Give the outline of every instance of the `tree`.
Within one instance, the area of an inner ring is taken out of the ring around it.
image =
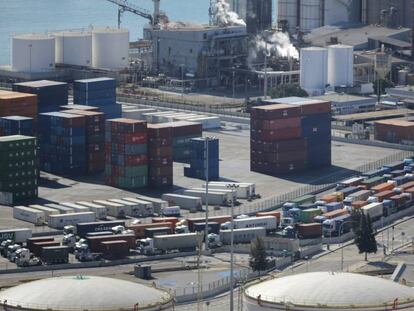
[[[278,86],[271,89],[270,94],[271,98],[279,98],[295,96],[300,97],[307,97],[309,96],[307,92],[301,88],[300,87],[299,85],[295,84],[286,84],[282,85],[278,85]]]
[[[368,253],[377,253],[377,243],[375,238],[375,234],[372,227],[372,222],[370,216],[363,213],[361,213],[360,224],[355,233],[355,243],[359,249],[359,253],[365,253],[365,261],[367,261],[367,257]]]
[[[267,269],[268,261],[265,247],[263,241],[260,237],[257,237],[253,242],[252,240],[251,246],[249,264],[253,271],[263,271]]]

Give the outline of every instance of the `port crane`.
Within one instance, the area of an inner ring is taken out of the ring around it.
[[[118,7],[118,28],[120,28],[122,14],[125,12],[130,12],[137,15],[149,20],[151,25],[155,27],[159,25],[160,21],[160,0],[153,0],[154,4],[154,10],[153,14],[147,10],[140,7],[125,0],[105,0],[119,6]]]

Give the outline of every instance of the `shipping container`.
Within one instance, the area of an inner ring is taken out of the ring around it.
[[[89,249],[93,252],[99,252],[102,248],[101,243],[107,241],[126,241],[128,246],[128,249],[135,249],[136,245],[136,239],[134,234],[120,234],[116,235],[101,236],[95,237],[89,237],[87,238]]]
[[[212,233],[217,234],[219,234],[221,224],[216,222],[208,222],[208,234]],[[194,231],[199,232],[204,232],[205,230],[206,224],[205,222],[203,223],[195,223],[194,226]]]
[[[322,227],[322,223],[309,223],[307,224],[298,224],[296,227],[297,233],[297,237],[300,239],[312,239],[321,238],[323,233]]]
[[[141,195],[137,197],[140,201],[141,200],[152,203],[154,213],[160,213],[160,212],[163,207],[166,207],[170,204],[166,201],[161,199],[144,196]],[[130,198],[122,198],[125,200],[132,199]],[[135,199],[134,197],[133,199]]]
[[[45,206],[53,209],[58,211],[61,214],[73,213],[74,211],[74,209],[69,207],[53,203],[48,203],[50,204],[45,204]]]
[[[221,182],[217,182],[213,181],[208,184],[209,189],[230,189],[228,188],[234,189],[237,193],[237,198],[244,199],[249,199],[255,196],[255,184],[253,183],[241,183]],[[204,183],[202,188],[206,188],[206,184]]]
[[[32,136],[36,136],[35,125],[34,118],[25,117],[21,116],[6,116],[0,118],[0,130],[2,134],[1,136],[19,135]]]
[[[353,201],[351,205],[353,209],[359,209],[368,204],[368,201]]]
[[[79,201],[75,203],[77,204],[88,207],[90,210],[90,211],[95,212],[97,220],[98,219],[105,219],[107,218],[107,214],[106,207],[101,205],[90,202],[83,201]]]
[[[15,229],[4,229],[0,230],[0,243],[7,240],[11,240],[15,243],[19,243],[20,244],[24,243],[29,239],[32,237],[32,229],[26,228],[19,228]]]
[[[174,227],[175,229],[175,224],[174,224],[170,222],[160,222],[156,223],[152,223],[138,224],[126,226],[128,230],[133,230],[135,235],[136,239],[140,239],[145,238],[145,229],[151,228],[164,227],[169,226],[172,231]]]
[[[362,177],[353,177],[346,180],[342,181],[337,184],[337,190],[341,190],[345,188],[348,188],[352,186],[357,186],[360,182],[364,180],[364,177],[360,176]]]
[[[92,222],[87,222],[77,223],[76,226],[76,234],[80,237],[84,238],[85,237],[90,233],[105,232],[111,231],[113,227],[118,226],[125,226],[125,221],[117,220],[113,220],[115,221]]]
[[[59,211],[57,210],[46,206],[38,205],[34,204],[36,205],[29,205],[29,207],[40,211],[43,212],[45,217],[45,221],[47,220],[50,215],[54,215],[59,214]]]
[[[208,222],[213,222],[221,224],[228,222],[231,220],[231,216],[229,215],[226,215],[222,216],[212,216],[208,217]],[[204,217],[201,217],[197,218],[188,218],[187,221],[188,227],[190,231],[195,231],[195,224],[198,223],[204,223],[206,222],[206,218]]]
[[[250,243],[255,239],[259,237],[261,238],[266,236],[266,229],[262,227],[251,227],[249,228],[234,229],[233,232],[233,243],[236,244],[245,244]],[[229,245],[231,242],[231,230],[220,230],[220,241],[225,245]]]
[[[180,206],[180,208],[188,210],[191,212],[195,212],[201,210],[202,208],[202,200],[201,198],[197,196],[180,195],[178,194],[166,193],[162,195],[162,200],[167,201],[169,205],[174,206]]]
[[[152,238],[156,236],[172,234],[174,233],[171,227],[169,226],[165,227],[162,227],[146,228],[144,231],[145,238]]]
[[[36,95],[30,94],[27,92],[23,93],[19,92],[4,91],[0,90],[0,117],[16,115],[21,116],[33,118],[37,118],[38,108],[38,99]]]
[[[88,207],[77,204],[75,203],[63,202],[59,204],[65,206],[66,206],[73,209],[73,212],[77,213],[84,212],[88,212],[90,211]]]
[[[84,212],[82,213],[73,213],[54,215],[50,215],[48,219],[48,226],[49,226],[56,229],[63,229],[63,227],[70,225],[75,225],[79,223],[88,222],[93,222],[97,219],[95,213],[91,212]]]
[[[209,191],[207,196],[205,190],[194,190],[188,189],[183,191],[183,195],[197,197],[201,198],[203,204],[206,204],[207,200],[209,205],[228,206],[231,204],[233,197],[232,193],[228,192],[228,193],[225,192]]]
[[[164,216],[168,217],[171,216],[179,217],[181,214],[181,210],[179,206],[167,206],[169,207],[164,207],[161,211],[161,215]]]
[[[173,224],[174,227],[177,224],[178,220],[178,218],[176,217],[153,217],[152,219],[152,223],[161,223],[168,222]]]
[[[345,206],[346,205],[350,205],[355,201],[362,201],[367,200],[370,195],[371,195],[371,191],[369,190],[361,190],[357,192],[355,192],[346,197],[343,202]]]
[[[23,206],[16,206],[14,207],[13,208],[13,217],[16,219],[28,222],[38,226],[43,225],[45,222],[45,213],[36,209]]]
[[[56,247],[60,246],[60,243],[54,240],[50,241],[41,241],[32,243],[31,248],[28,249],[35,255],[35,256],[40,257],[42,253],[42,249],[45,247]]]
[[[113,202],[106,200],[94,200],[93,203],[97,203],[99,205],[105,206],[105,207],[107,211],[107,215],[118,218],[124,218],[127,216],[128,212],[128,207],[123,204],[121,204]]]
[[[101,242],[101,246],[99,250],[102,254],[104,259],[120,259],[124,258],[128,255],[129,251],[129,249],[128,242],[124,240],[121,240],[117,241],[105,241]]]
[[[372,221],[375,221],[379,219],[383,216],[383,204],[381,203],[371,203],[362,207],[361,206],[361,210],[366,216],[370,216],[370,217]]]
[[[153,237],[154,247],[156,249],[165,252],[173,250],[184,251],[195,251],[198,246],[198,233],[187,233],[185,234],[177,234],[157,236]]]
[[[275,231],[277,228],[277,219],[273,216],[265,216],[263,217],[251,217],[236,219],[233,220],[233,227],[234,229],[238,229],[256,227],[262,227],[266,229],[266,231]],[[229,223],[222,224],[221,228],[225,230],[227,229],[231,229],[231,222],[227,222]]]
[[[41,252],[41,256],[40,257],[43,263],[47,265],[62,264],[68,263],[69,261],[69,248],[66,246],[51,246],[47,247],[43,247]]]
[[[258,212],[256,213],[256,217],[258,217],[273,216],[277,218],[278,225],[280,222],[281,216],[281,212],[279,211],[270,211],[268,212]]]
[[[371,192],[372,191],[375,193],[379,193],[385,191],[394,189],[395,185],[392,183],[385,182],[377,185],[371,188]]]
[[[108,201],[123,204],[130,207],[130,211],[128,215],[128,216],[137,217],[146,217],[151,216],[154,214],[153,203],[145,201],[140,199],[134,198],[127,198],[123,199],[113,199]]]
[[[34,245],[35,243],[50,242],[54,242],[54,237],[47,236],[45,237],[31,237],[27,238],[26,242],[26,246],[32,253],[33,251]]]

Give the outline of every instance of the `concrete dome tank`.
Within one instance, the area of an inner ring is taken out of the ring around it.
[[[0,308],[12,311],[46,311],[50,310],[69,311],[76,311],[93,310],[106,311],[121,310],[128,311],[143,310],[147,311],[164,310],[172,310],[173,297],[169,292],[137,283],[122,280],[103,277],[89,276],[65,276],[38,280],[16,286],[0,292]]]
[[[92,34],[89,32],[80,32],[63,32],[55,33],[56,47],[55,61],[60,64],[64,64],[82,66],[92,66]]]
[[[92,65],[94,68],[113,69],[121,69],[129,67],[129,31],[125,29],[104,28],[106,29],[94,29],[92,32]]]
[[[378,310],[412,310],[414,306],[414,289],[382,278],[351,273],[313,272],[282,277],[261,282],[253,282],[245,287],[243,299],[246,311],[256,311],[289,310],[293,311],[322,310],[326,311],[345,310],[371,311]],[[398,303],[394,302],[398,299]]]
[[[54,36],[34,34],[26,34],[24,35],[17,35],[12,38],[12,53],[11,63],[13,71],[22,72],[44,72],[53,70],[55,66],[55,40]]]
[[[300,58],[300,86],[311,96],[316,95],[320,95],[324,93],[327,82],[327,72],[328,52],[326,48],[314,47],[310,47],[301,49]]]
[[[353,67],[354,63],[353,56],[353,47],[345,45],[337,44],[339,45],[333,45],[328,47],[328,84],[333,87],[342,86],[353,86]]]

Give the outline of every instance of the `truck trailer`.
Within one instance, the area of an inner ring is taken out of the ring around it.
[[[202,201],[200,197],[196,196],[183,195],[168,193],[162,195],[162,199],[168,202],[169,205],[174,206],[180,206],[180,208],[194,212],[198,211],[202,209]]]
[[[58,229],[62,229],[66,226],[72,225],[73,226],[79,223],[89,222],[93,222],[96,221],[96,214],[92,212],[85,212],[83,213],[73,213],[65,214],[53,215],[49,216],[48,221],[48,225],[53,228]]]
[[[76,202],[76,204],[77,204],[88,207],[90,211],[95,212],[97,220],[98,219],[99,219],[103,220],[107,218],[107,212],[106,207],[95,203],[83,201]]]
[[[36,209],[23,206],[16,206],[14,207],[13,208],[13,217],[16,219],[28,222],[39,226],[44,224],[45,222],[45,217],[44,212],[40,211]]]

